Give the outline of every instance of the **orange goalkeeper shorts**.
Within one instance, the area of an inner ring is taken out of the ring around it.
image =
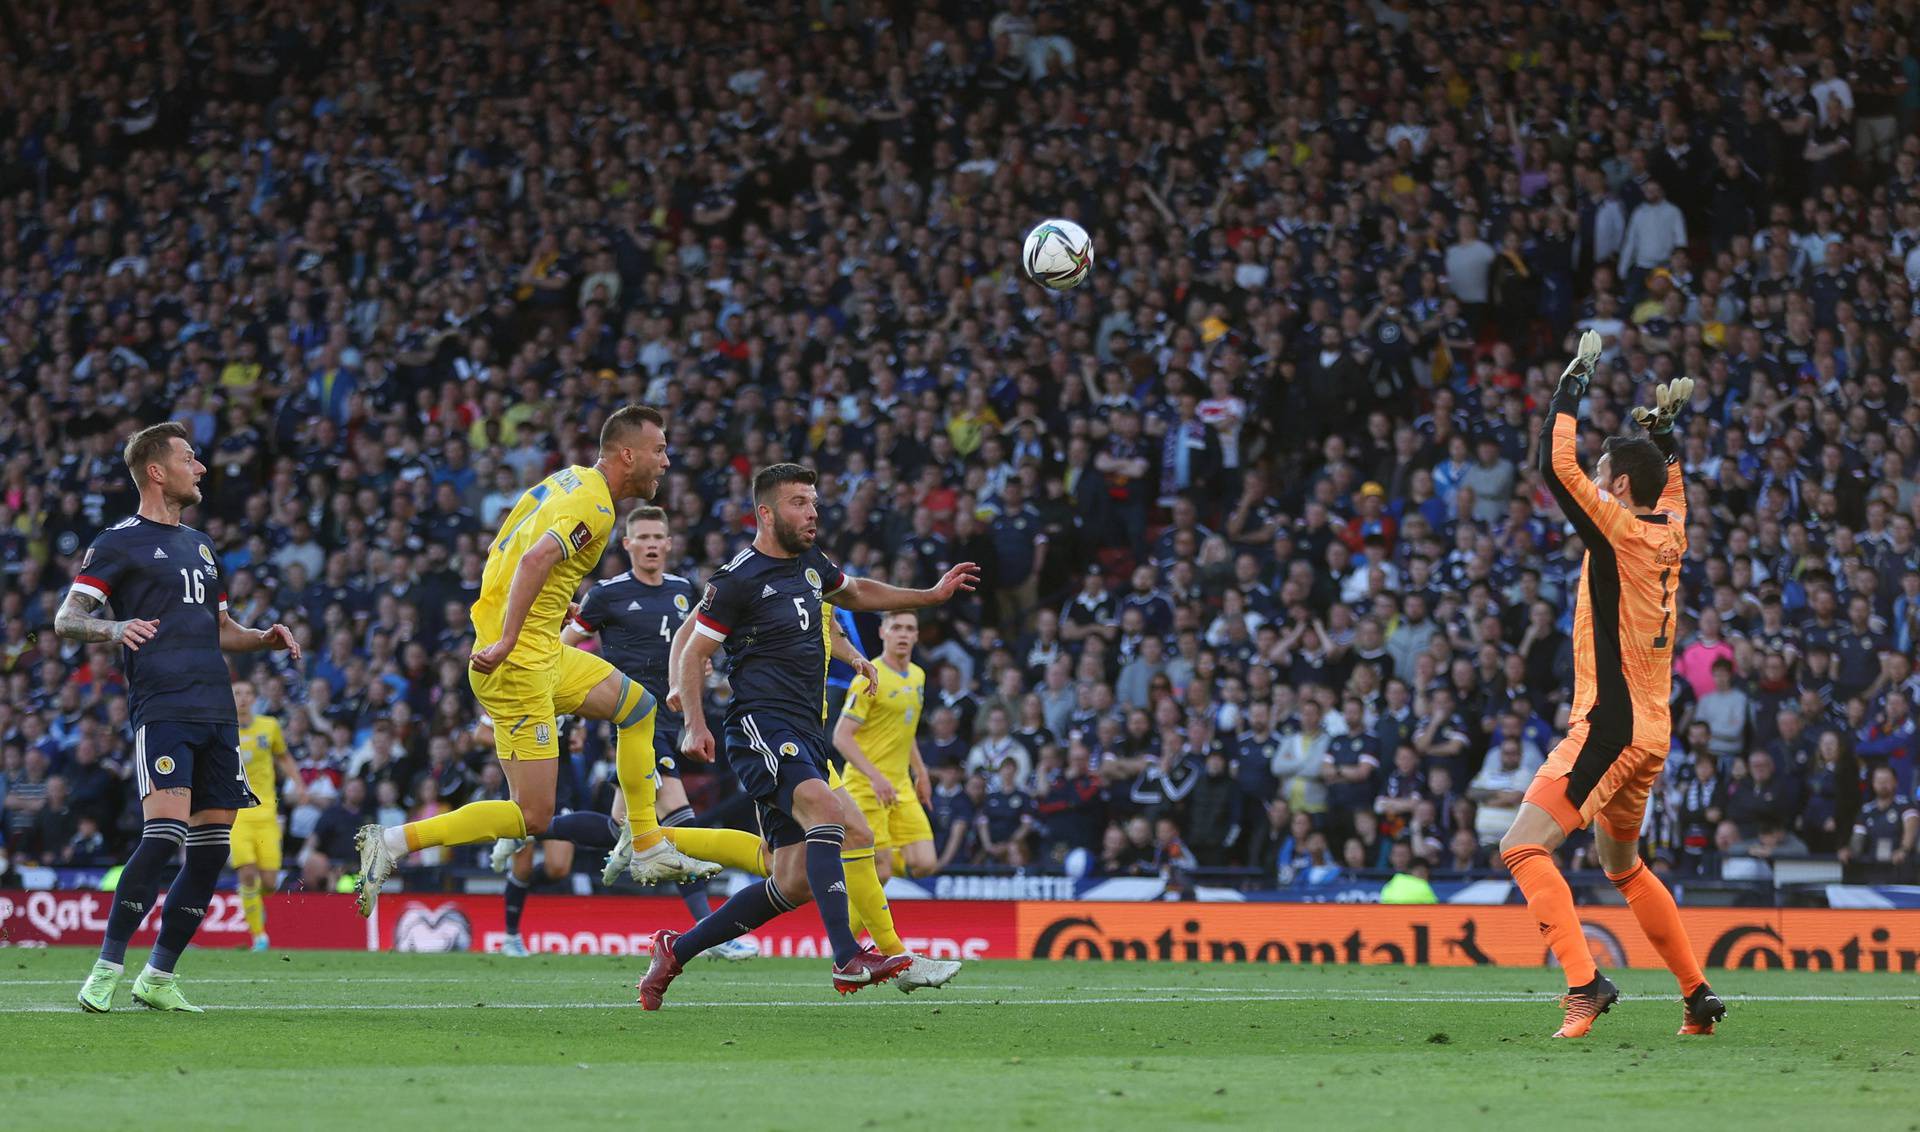
[[[1668,752],[1605,741],[1592,736],[1587,722],[1583,720],[1555,747],[1537,773],[1523,799],[1551,813],[1564,832],[1569,834],[1598,821],[1603,831],[1618,841],[1638,842],[1648,796],[1661,775]]]

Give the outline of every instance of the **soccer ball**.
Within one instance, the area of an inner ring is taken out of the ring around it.
[[[1093,263],[1093,249],[1090,237],[1082,227],[1070,220],[1055,218],[1043,221],[1029,232],[1024,242],[1023,263],[1025,271],[1034,281],[1051,290],[1064,291],[1078,286],[1090,276]]]

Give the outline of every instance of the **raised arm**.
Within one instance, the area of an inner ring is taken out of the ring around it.
[[[1542,473],[1552,494],[1566,516],[1589,543],[1608,538],[1626,524],[1629,515],[1621,505],[1604,495],[1580,467],[1577,453],[1579,403],[1588,386],[1593,365],[1600,351],[1599,334],[1588,330],[1581,335],[1578,355],[1569,363],[1552,398],[1540,443]]]
[[[952,567],[933,588],[925,589],[907,589],[863,577],[845,577],[843,587],[828,594],[836,606],[855,611],[882,612],[897,609],[920,608],[942,604],[950,600],[959,593],[973,591],[979,579],[979,567],[976,563],[964,562]]]
[[[1655,407],[1637,407],[1632,410],[1632,418],[1648,431],[1649,437],[1661,451],[1667,461],[1668,475],[1658,505],[1659,510],[1672,513],[1684,529],[1687,516],[1686,487],[1678,443],[1673,432],[1677,412],[1690,402],[1694,381],[1689,377],[1681,377],[1655,388]]]

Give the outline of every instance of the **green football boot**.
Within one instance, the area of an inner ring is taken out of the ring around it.
[[[188,1002],[179,989],[177,978],[170,975],[158,975],[145,970],[135,979],[132,989],[132,996],[135,1002],[158,1011],[202,1013],[203,1009]]]
[[[97,960],[78,995],[78,1002],[85,1011],[95,1013],[106,1013],[112,1009],[113,999],[123,972],[122,968],[103,960]]]

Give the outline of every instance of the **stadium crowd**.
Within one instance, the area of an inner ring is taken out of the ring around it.
[[[89,538],[135,506],[118,446],[139,423],[184,420],[208,468],[194,522],[217,540],[236,620],[296,625],[308,657],[235,656],[295,752],[287,835],[315,885],[350,861],[351,832],[504,790],[474,725],[464,666],[485,541],[520,489],[562,463],[590,463],[599,418],[629,400],[670,413],[676,572],[700,579],[752,536],[751,469],[791,458],[822,472],[823,543],[851,570],[924,586],[954,560],[986,566],[981,596],[928,614],[918,660],[930,672],[924,749],[943,863],[1125,875],[1235,866],[1262,885],[1368,869],[1479,871],[1564,722],[1579,549],[1535,471],[1539,415],[1577,329],[1598,328],[1608,347],[1587,404],[1589,456],[1658,379],[1700,379],[1684,417],[1690,550],[1677,580],[1674,754],[1646,830],[1660,866],[1682,875],[1764,876],[1770,857],[1840,855],[1852,879],[1912,879],[1920,589],[1920,66],[1911,4],[1181,3],[411,3],[137,1],[0,10],[0,665],[0,809],[10,861],[106,866],[139,828],[115,650],[59,642],[49,625]],[[1054,296],[1017,274],[1021,234],[1053,213],[1089,228],[1099,263],[1088,286]],[[605,799],[609,751],[579,728],[575,768]]]

